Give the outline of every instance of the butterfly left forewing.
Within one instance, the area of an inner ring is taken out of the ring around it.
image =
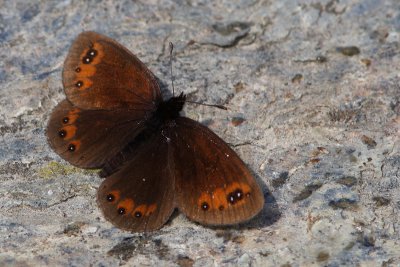
[[[133,54],[127,49],[113,39],[95,32],[83,32],[76,38],[71,47],[64,64],[63,75],[63,79],[64,89],[68,99],[74,105],[84,109],[115,109],[119,108],[142,109],[154,109],[157,102],[161,101],[161,93],[156,78],[146,66]]]
[[[98,190],[97,201],[106,219],[118,227],[127,230],[135,232],[142,232],[155,230],[160,228],[168,219],[175,208],[174,195],[174,177],[172,173],[172,166],[170,160],[170,154],[169,145],[165,137],[160,134],[154,134],[141,143],[131,154],[126,162],[122,165],[120,169],[105,179]]]
[[[194,121],[187,118],[178,118],[175,126],[170,134],[172,146],[175,170],[175,184],[177,203],[179,209],[192,220],[209,225],[226,225],[235,224],[246,221],[258,214],[264,205],[264,199],[262,191],[249,170],[236,153],[221,139],[209,129]]]

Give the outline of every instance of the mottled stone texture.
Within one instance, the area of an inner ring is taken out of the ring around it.
[[[0,265],[116,266],[120,265],[197,266],[221,265],[284,266],[337,266],[341,265],[396,266],[400,264],[400,143],[400,76],[400,2],[371,0],[253,1],[12,1],[2,0],[0,7]],[[266,197],[265,210],[256,218],[243,226],[220,229],[210,229],[189,221],[182,215],[175,216],[159,231],[147,234],[133,234],[116,229],[102,217],[95,200],[96,190],[101,181],[96,172],[76,169],[56,155],[48,146],[45,133],[46,124],[53,107],[64,98],[61,77],[63,63],[72,40],[83,30],[94,30],[113,37],[137,54],[162,81],[167,97],[170,83],[168,41],[175,44],[174,74],[176,91],[187,93],[189,100],[226,105],[228,111],[188,104],[184,109],[187,116],[206,124],[234,147],[262,184]]]

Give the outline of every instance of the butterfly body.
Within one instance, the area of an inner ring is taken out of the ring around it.
[[[155,136],[161,134],[166,138],[166,141],[170,139],[167,135],[167,129],[172,128],[176,125],[175,120],[180,117],[180,113],[185,103],[186,97],[183,93],[176,97],[172,97],[166,101],[162,101],[156,105],[157,109],[153,112],[146,115],[143,123],[144,125],[143,130],[138,134],[134,131],[130,142],[112,159],[102,166],[102,170],[99,175],[102,177],[107,177],[118,169],[119,165],[125,161],[129,154],[135,153],[139,146],[151,139]],[[132,126],[135,131],[135,125],[133,122]]]
[[[177,208],[192,220],[208,225],[223,225],[240,223],[254,217],[264,206],[264,198],[261,190],[251,173],[240,158],[227,144],[208,128],[193,120],[180,116],[186,97],[182,94],[163,101],[156,78],[139,59],[114,40],[94,32],[84,32],[78,36],[71,48],[64,65],[63,79],[67,100],[62,101],[54,110],[50,119],[47,131],[49,142],[54,150],[63,158],[76,166],[84,168],[101,168],[100,176],[106,177],[98,189],[97,201],[106,218],[118,227],[132,231],[150,231],[160,228],[169,218],[173,210]]]
[[[186,98],[185,94],[180,94],[180,95],[176,97],[172,97],[168,100],[167,101],[163,101],[158,105],[157,110],[155,113],[154,117],[160,119],[164,122],[168,120],[172,120],[177,118],[180,116],[180,112],[183,108]]]

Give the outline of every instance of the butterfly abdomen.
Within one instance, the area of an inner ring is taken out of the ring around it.
[[[179,96],[170,98],[169,100],[160,102],[154,114],[144,121],[144,126],[141,132],[132,138],[132,141],[127,144],[122,150],[103,165],[100,174],[101,177],[105,177],[109,176],[114,173],[121,168],[124,162],[138,151],[138,147],[146,143],[152,138],[156,137],[157,135],[168,122],[172,121],[180,116],[179,114],[182,109],[185,102],[185,95],[181,94]]]
[[[107,177],[99,187],[97,197],[98,204],[106,219],[123,229],[135,232],[146,232],[158,229],[167,222],[176,207],[189,218],[204,225],[227,225],[240,223],[249,220],[261,211],[265,203],[263,193],[249,169],[230,146],[209,129],[198,122],[179,115],[187,99],[183,93],[164,101],[156,77],[135,55],[116,41],[95,32],[82,32],[73,43],[64,64],[63,75],[64,88],[67,98],[56,107],[51,116],[47,130],[49,141],[56,153],[76,166],[84,168],[102,168],[100,176]],[[217,105],[210,105],[223,109],[227,108]]]

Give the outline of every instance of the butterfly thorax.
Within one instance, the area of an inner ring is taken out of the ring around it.
[[[158,132],[166,125],[171,125],[170,122],[173,122],[176,118],[180,117],[180,112],[183,108],[185,102],[186,96],[182,93],[176,97],[172,97],[166,101],[162,101],[157,104],[157,108],[155,112],[147,119],[145,123],[145,127],[136,139],[148,138]]]
[[[231,147],[204,125],[179,115],[186,101],[185,95],[181,94],[164,101],[156,78],[140,60],[116,41],[94,32],[82,32],[73,43],[64,64],[63,75],[64,89],[68,99],[61,102],[52,113],[47,130],[48,140],[55,151],[62,157],[76,166],[84,168],[101,168],[100,176],[106,177],[98,189],[97,201],[106,218],[116,226],[129,231],[138,232],[146,232],[158,229],[167,222],[176,207],[189,218],[202,224],[214,226],[236,224],[249,220],[261,211],[265,202],[263,192],[255,180],[251,172]],[[224,109],[222,106],[203,104]]]
[[[183,108],[186,98],[186,97],[182,92],[180,95],[176,97],[172,97],[166,101],[164,101],[160,102],[154,115],[154,119],[155,118],[163,123],[167,121],[173,120],[179,117],[180,116],[180,112]]]
[[[186,97],[183,93],[176,97],[172,97],[166,101],[162,101],[158,104],[155,112],[148,118],[145,121],[144,127],[142,129],[139,133],[136,132],[131,142],[130,142],[116,155],[104,165],[102,167],[102,171],[99,176],[105,177],[109,176],[120,168],[125,159],[131,155],[136,153],[140,146],[146,143],[153,138],[157,137],[158,133],[162,131],[164,126],[169,125],[173,125],[169,123],[180,116],[180,112],[183,108],[185,101]]]

